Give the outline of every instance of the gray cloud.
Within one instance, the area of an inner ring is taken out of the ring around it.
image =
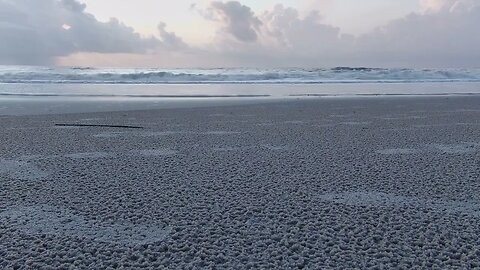
[[[230,34],[239,41],[246,42],[252,42],[257,40],[257,28],[261,25],[261,21],[258,19],[250,8],[236,1],[222,2],[218,1],[214,1],[211,4],[210,14],[206,16],[207,18],[220,21],[223,25],[223,29],[224,33]]]
[[[224,35],[233,35],[233,31],[227,31],[230,19],[213,19],[209,16],[210,20],[217,21],[221,30],[213,44],[208,47],[216,49],[216,57],[223,58],[226,65],[255,66],[320,66],[333,64],[339,61],[339,57],[345,59],[345,53],[354,45],[354,37],[349,35],[342,35],[339,28],[321,23],[321,17],[317,11],[313,11],[303,18],[295,8],[287,8],[282,5],[277,5],[272,9],[257,15],[251,14],[247,16],[236,16],[236,24],[243,25],[249,25],[251,31],[255,31],[255,40],[247,42],[239,38],[231,39],[226,39]],[[223,4],[240,7],[240,3],[233,1]],[[254,28],[251,22],[253,17],[256,22]],[[218,7],[218,1],[211,4]]]
[[[162,22],[158,25],[158,28],[163,47],[166,49],[176,50],[180,50],[187,49],[189,46],[184,42],[182,38],[178,37],[174,32],[168,32],[166,29],[166,24]]]
[[[105,23],[97,21],[92,15],[85,12],[85,5],[73,0],[0,0],[0,64],[50,64],[55,57],[68,55],[77,52],[124,53],[142,53],[159,45],[160,41],[154,38],[143,38],[132,29],[114,19]]]
[[[317,11],[313,11],[303,18],[299,15],[298,11],[292,8],[286,8],[281,5],[276,5],[273,10],[264,12],[261,17],[263,38],[265,43],[275,43],[279,48],[288,49],[297,54],[305,54],[311,56],[312,54],[329,53],[336,51],[343,51],[352,44],[353,36],[340,34],[340,28],[321,23],[321,17]]]
[[[367,56],[376,62],[403,65],[455,66],[480,66],[480,27],[480,6],[471,6],[467,7],[463,1],[458,1],[451,6],[438,12],[422,14],[412,14],[404,18],[393,21],[387,25],[376,30],[371,33],[358,38],[356,47],[358,56]]]
[[[295,9],[280,5],[257,15],[248,7],[237,1],[221,2],[211,2],[207,8],[191,6],[204,17],[218,25],[217,37],[209,44],[203,47],[190,46],[174,33],[167,31],[165,23],[160,23],[158,27],[159,38],[143,38],[131,28],[114,19],[101,23],[85,11],[85,6],[76,0],[0,0],[0,64],[51,64],[58,57],[73,55],[83,52],[102,54],[107,58],[109,53],[122,53],[125,59],[139,59],[131,65],[162,65],[168,62],[181,66],[333,66],[341,65],[443,67],[480,67],[480,2],[476,0],[422,0],[424,11],[401,18],[362,36],[343,35],[338,27],[323,23],[319,12],[315,11],[303,16]],[[147,51],[151,54],[142,57]]]
[[[394,20],[388,24],[362,36],[342,35],[339,28],[322,23],[320,14],[314,11],[303,17],[294,8],[286,8],[280,5],[259,15],[231,16],[218,22],[221,29],[227,28],[231,31],[221,31],[220,35],[231,34],[235,36],[230,26],[230,17],[234,17],[235,25],[248,26],[246,32],[254,31],[256,38],[249,43],[238,43],[239,37],[235,40],[217,38],[210,47],[216,48],[216,56],[222,58],[227,65],[274,66],[325,66],[348,65],[377,66],[413,66],[436,67],[480,67],[480,53],[480,2],[469,0],[429,0],[430,7],[423,13],[413,13],[401,19]],[[232,6],[236,9],[250,10],[236,2],[231,1],[220,5],[218,1],[213,4],[216,8],[220,6]],[[252,18],[259,21],[252,26]]]

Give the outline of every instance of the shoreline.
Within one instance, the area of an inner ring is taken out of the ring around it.
[[[196,97],[173,98],[169,97],[161,98],[129,97],[57,97],[46,96],[44,97],[12,97],[0,98],[0,116],[17,116],[63,114],[90,113],[148,110],[186,108],[199,108],[204,107],[227,106],[243,105],[267,103],[281,102],[289,98],[258,97],[254,98],[248,97],[224,98],[226,97],[210,97],[200,98]]]
[[[68,96],[42,95],[37,96],[25,95],[5,95],[0,97],[0,116],[15,116],[38,115],[61,114],[91,113],[100,112],[112,112],[167,109],[188,108],[216,107],[274,103],[281,102],[288,102],[301,100],[320,99],[357,99],[380,98],[417,98],[422,97],[426,98],[459,97],[479,97],[480,93],[471,92],[473,93],[445,93],[423,94],[306,94],[293,94],[285,96],[274,96],[264,95],[252,96],[248,95],[224,96],[209,96],[201,95],[179,96],[166,95],[164,96],[78,96],[72,95]]]

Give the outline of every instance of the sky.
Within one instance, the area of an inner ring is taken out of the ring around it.
[[[151,0],[124,1],[112,0],[80,0],[87,5],[86,11],[92,13],[101,21],[107,21],[112,17],[118,18],[125,23],[133,27],[139,32],[145,35],[157,34],[156,26],[160,18],[173,30],[187,41],[195,43],[208,43],[214,34],[213,27],[192,8],[192,4],[203,5],[209,1],[180,0],[172,1],[166,5],[165,1]],[[337,0],[333,1],[325,0],[302,1],[294,0],[285,1],[271,0],[244,0],[240,3],[251,8],[254,12],[259,13],[272,8],[279,3],[288,7],[293,7],[305,14],[315,9],[321,12],[323,22],[341,27],[342,32],[354,34],[366,33],[378,26],[386,23],[393,18],[400,18],[411,12],[418,11],[420,7],[418,0],[368,0],[363,2],[356,0]],[[202,26],[201,31],[191,25]],[[110,8],[115,5],[115,9]]]
[[[0,64],[92,66],[153,67],[317,67],[344,66],[413,67],[480,67],[480,0],[249,0],[228,1],[214,0],[179,0],[171,1],[149,0],[0,0]]]

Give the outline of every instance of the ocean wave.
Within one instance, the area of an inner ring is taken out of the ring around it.
[[[194,95],[192,94],[189,95],[185,94],[173,95],[163,94],[95,94],[81,93],[77,94],[73,93],[24,93],[4,92],[0,92],[0,97],[3,96],[43,97],[104,97],[108,98],[121,97],[148,98],[251,98],[272,97],[268,94],[260,94],[256,95],[252,94],[215,94],[217,95],[199,94]]]
[[[412,82],[416,83],[429,82],[480,82],[480,69],[395,69],[360,67],[344,67],[308,69],[291,68],[287,69],[185,69],[112,69],[85,67],[62,68],[30,67],[0,67],[0,83],[88,84],[314,84],[337,83],[407,83]]]
[[[266,98],[273,97],[273,95],[267,94],[261,94],[257,95],[251,94],[175,94],[116,94],[95,94],[81,93],[77,94],[69,93],[20,93],[0,92],[0,97],[40,97],[89,98],[156,98],[192,99],[225,98]],[[478,96],[480,93],[474,92],[440,92],[436,93],[338,93],[334,94],[330,93],[323,93],[319,94],[315,93],[286,94],[284,97],[298,98],[305,97],[339,97],[354,96],[358,97],[383,96]]]

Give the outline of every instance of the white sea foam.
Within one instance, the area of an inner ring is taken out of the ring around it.
[[[348,67],[303,69],[299,68],[279,69],[245,69],[241,68],[193,69],[125,69],[97,68],[27,67],[0,67],[0,83],[65,83],[100,84],[104,83],[131,84],[156,84],[160,83],[187,84],[234,83],[253,83],[257,84],[282,83],[314,83],[345,83],[368,82],[430,82],[437,81],[441,82],[448,81],[480,81],[480,70],[476,69],[404,69],[396,68],[390,69],[380,68]]]

